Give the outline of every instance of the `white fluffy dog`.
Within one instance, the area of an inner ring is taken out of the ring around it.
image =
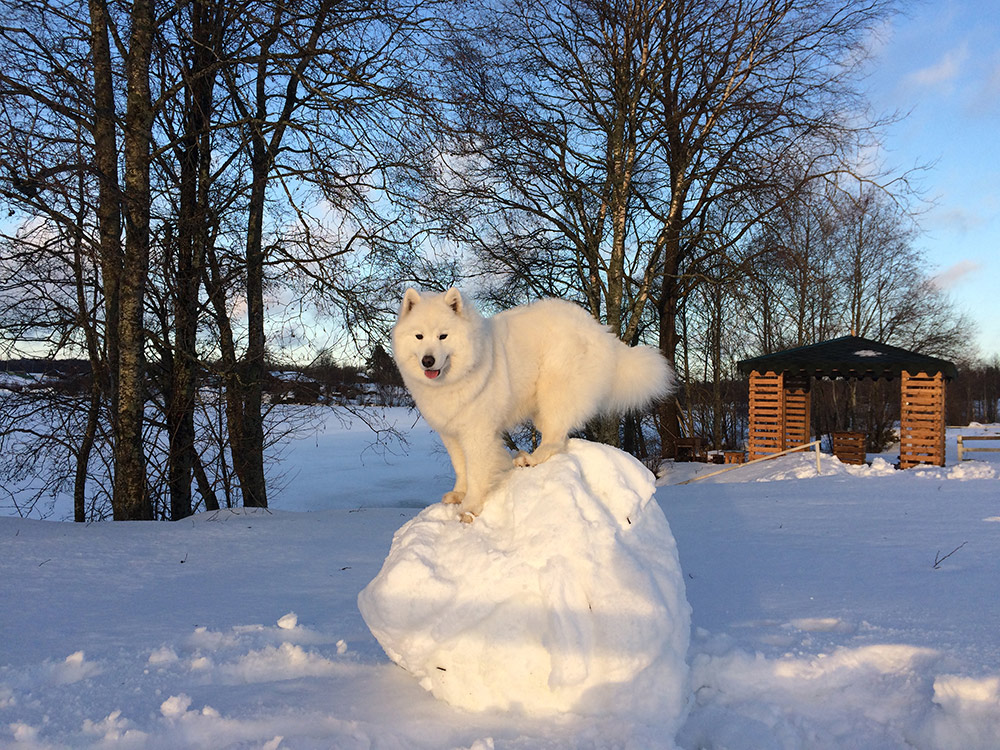
[[[649,347],[627,347],[580,306],[563,300],[549,299],[508,310],[486,320],[454,287],[443,294],[422,295],[410,288],[405,294],[392,335],[394,359],[423,417],[440,435],[452,461],[456,477],[454,489],[444,495],[443,502],[461,504],[462,520],[468,522],[482,511],[484,499],[500,474],[513,465],[501,439],[502,433],[529,419],[541,433],[541,443],[532,454],[519,454],[513,461],[518,466],[533,466],[566,449],[568,434],[599,414],[636,410],[671,392],[674,373],[658,351]]]

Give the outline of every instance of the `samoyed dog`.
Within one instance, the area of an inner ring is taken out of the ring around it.
[[[423,295],[410,288],[405,294],[392,335],[393,357],[422,416],[440,435],[450,457],[456,476],[454,489],[443,496],[444,503],[460,504],[461,520],[469,522],[482,511],[484,500],[502,473],[513,466],[533,466],[566,449],[568,434],[599,414],[624,412],[641,408],[672,391],[674,380],[669,364],[655,348],[626,346],[579,305],[553,298],[508,310],[486,320],[454,287],[443,294]],[[512,460],[504,446],[501,433],[529,420],[541,434],[541,442],[532,454],[521,453]]]

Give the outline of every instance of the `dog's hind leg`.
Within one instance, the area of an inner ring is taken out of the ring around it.
[[[543,437],[543,441],[539,445],[532,453],[519,452],[514,459],[514,465],[520,467],[525,467],[534,466],[544,462],[553,456],[559,453],[565,452],[567,448],[567,432],[562,432],[563,436],[561,440],[548,440]],[[555,431],[550,428],[549,432],[556,435],[558,431]],[[543,435],[547,434],[543,431]]]
[[[592,416],[593,406],[601,396],[592,382],[578,372],[540,380],[551,383],[549,387],[539,388],[533,423],[541,433],[541,442],[531,454],[521,453],[513,460],[516,466],[534,466],[546,461],[555,455],[566,451],[569,432],[580,427]]]
[[[514,459],[514,465],[521,467],[535,466],[546,461],[553,456],[566,451],[569,431],[575,426],[573,421],[575,413],[569,405],[540,403],[539,412],[533,420],[536,428],[541,432],[541,442],[532,453],[520,452]]]

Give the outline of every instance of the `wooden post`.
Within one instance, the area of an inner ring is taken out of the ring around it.
[[[945,383],[943,374],[939,372],[931,375],[924,373],[911,374],[903,370],[901,381],[900,467],[904,469],[923,464],[945,466]]]

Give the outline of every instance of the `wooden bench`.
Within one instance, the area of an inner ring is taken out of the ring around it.
[[[746,459],[746,455],[744,451],[740,450],[738,451],[735,450],[731,451],[724,451],[724,464],[740,464],[744,463]]]
[[[865,463],[866,457],[865,434],[861,432],[854,432],[843,431],[832,433],[832,449],[835,456],[843,463],[860,465]]]
[[[994,435],[965,436],[959,435],[957,438],[957,457],[959,462],[964,461],[964,453],[975,452],[1000,452],[1000,447],[988,448],[971,448],[964,445],[964,441],[1000,441],[1000,434]]]

